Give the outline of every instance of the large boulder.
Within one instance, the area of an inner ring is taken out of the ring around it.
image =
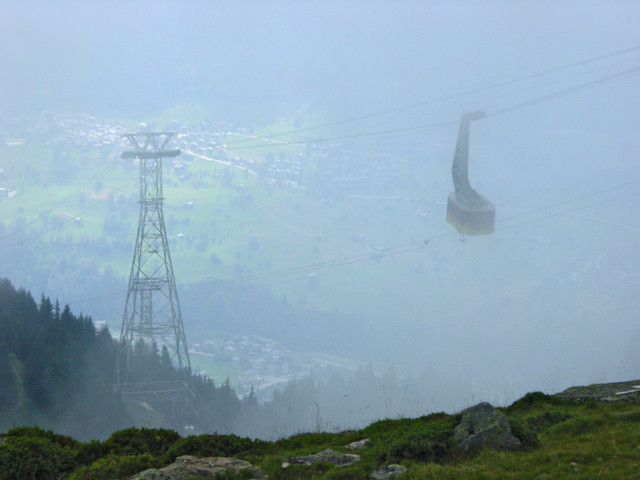
[[[212,457],[202,458],[186,455],[178,457],[174,463],[160,469],[150,469],[140,473],[130,478],[130,480],[201,480],[214,479],[219,476],[230,474],[236,475],[247,470],[252,475],[251,478],[257,480],[263,480],[267,478],[261,469],[239,459],[222,457]]]
[[[316,463],[323,462],[339,467],[347,467],[359,461],[360,457],[359,455],[351,454],[343,454],[331,449],[326,449],[316,454],[305,456],[288,458],[283,464],[284,469],[290,465],[312,465]]]
[[[521,445],[521,441],[512,434],[510,425],[505,416],[488,403],[484,402],[469,408],[461,412],[462,418],[460,423],[454,430],[454,439],[456,443],[456,448],[465,453],[477,451],[484,447],[488,447],[500,449],[512,449]]]

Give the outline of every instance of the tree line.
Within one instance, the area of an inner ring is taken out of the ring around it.
[[[348,379],[336,374],[322,382],[316,381],[312,375],[293,380],[274,392],[270,400],[260,404],[253,392],[243,398],[239,397],[228,380],[217,385],[207,375],[190,373],[190,383],[195,396],[188,414],[178,413],[171,405],[152,401],[153,416],[141,416],[142,409],[124,403],[113,388],[117,356],[123,345],[112,337],[107,327],[97,328],[89,316],[72,313],[68,306],[63,307],[43,295],[37,303],[28,291],[15,288],[9,280],[0,278],[0,418],[0,432],[23,426],[38,426],[83,440],[107,438],[112,432],[132,426],[170,428],[182,435],[210,433],[241,435],[254,438],[275,439],[303,431],[333,431],[362,426],[381,418],[412,417],[435,411],[456,409],[473,399],[470,382],[462,378],[443,377],[430,370],[416,377],[401,377],[392,369],[381,376],[370,365],[360,368]],[[132,348],[137,370],[131,374],[137,379],[172,380],[180,377],[165,348],[141,342]]]
[[[89,316],[73,314],[68,306],[62,307],[43,295],[37,303],[30,293],[22,289],[16,289],[8,279],[0,279],[0,399],[0,432],[19,426],[40,426],[82,439],[105,438],[114,431],[143,422],[120,398],[113,388],[117,356],[122,346],[111,335],[107,327],[96,328]],[[226,421],[238,411],[242,404],[228,382],[216,387],[212,379],[192,374],[191,380],[196,395],[195,409],[203,413],[196,418],[201,424],[195,426],[199,429],[218,427],[215,423],[204,419],[221,417]],[[140,342],[133,349],[137,371],[132,375],[141,382],[149,378],[172,381],[179,374],[168,358],[166,349]],[[157,420],[165,426],[177,428],[192,419],[176,418],[165,404],[153,404]]]

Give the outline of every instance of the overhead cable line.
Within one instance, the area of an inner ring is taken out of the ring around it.
[[[425,100],[417,103],[389,109],[348,119],[318,125],[299,129],[291,130],[275,134],[268,135],[265,139],[269,139],[334,126],[386,115],[421,107],[437,102],[454,99],[460,97],[485,91],[533,79],[582,66],[630,53],[640,51],[640,45],[627,48],[558,67],[487,85]],[[233,147],[252,142],[247,138],[242,140],[232,141],[226,145]],[[290,142],[282,142],[286,144]]]
[[[587,89],[592,88],[618,80],[632,77],[640,74],[640,65],[635,67],[603,77],[571,87],[555,92],[551,94],[545,95],[523,102],[488,113],[487,116],[494,116],[499,115],[553,100]]]
[[[596,87],[610,83],[614,81],[630,78],[640,74],[640,66],[633,66],[635,67],[599,78],[545,95],[493,111],[488,113],[487,116],[495,116],[525,108],[531,106],[557,99],[587,89]],[[346,135],[327,137],[310,138],[275,144],[269,143],[246,145],[241,149],[249,149],[288,145],[293,146],[303,146],[307,144],[320,143],[358,138],[377,136],[388,134],[406,133],[440,127],[458,124],[459,120],[452,120],[422,125]]]
[[[640,195],[640,191],[637,191],[610,199],[604,200],[586,205],[575,207],[570,209],[552,213],[539,218],[534,218],[529,220],[525,220],[519,223],[511,224],[502,226],[499,230],[505,230],[515,228],[544,220],[575,213],[592,208],[628,199]]]
[[[346,257],[333,265],[328,263],[320,268],[324,269],[337,268],[367,261],[378,260],[382,258],[422,250],[428,247],[432,247],[449,244],[457,243],[467,238],[452,232],[447,234],[440,235],[421,242],[415,242],[412,247],[408,244],[406,248],[401,250],[391,250],[387,252],[382,252],[378,255],[369,254],[368,258]],[[628,199],[633,197],[640,196],[640,192],[634,192],[611,199],[604,200],[552,213],[541,217],[524,220],[516,224],[501,225],[495,229],[496,233],[507,230],[541,222],[553,218],[574,214],[578,212]],[[267,280],[280,277],[291,276],[295,274],[315,273],[319,268],[311,268],[304,270],[301,268],[296,272],[279,271],[270,276],[264,275],[256,280]],[[257,279],[252,278],[242,277],[236,281],[253,281]],[[508,217],[505,221],[509,221]],[[269,285],[273,284],[269,281]]]
[[[257,274],[251,274],[230,279],[227,281],[246,282],[263,280],[278,277],[309,273],[319,270],[329,269],[406,253],[423,249],[428,246],[432,246],[458,242],[461,237],[457,232],[451,232],[430,237],[426,240],[412,242],[381,249],[325,261]],[[639,191],[585,205],[578,206],[531,219],[525,219],[519,223],[511,225],[507,223],[511,220],[533,215],[573,203],[616,191],[639,184],[640,180],[636,180],[615,185],[611,187],[575,197],[571,199],[551,204],[528,212],[515,214],[501,220],[501,226],[496,228],[496,232],[546,220],[547,219],[568,214],[640,195]],[[190,283],[185,285],[189,287],[219,283],[222,280],[215,280]]]
[[[633,180],[627,182],[621,183],[608,188],[598,190],[566,200],[558,202],[524,212],[514,214],[503,219],[502,221],[509,221],[532,215],[541,212],[546,211],[579,201],[589,199],[597,196],[622,190],[622,189],[640,184],[640,180]]]
[[[312,273],[321,270],[328,270],[382,259],[388,257],[409,253],[437,246],[458,243],[466,238],[455,232],[451,232],[429,237],[429,239],[401,244],[375,251],[338,258],[331,260],[266,272],[259,274],[253,274],[232,278],[192,282],[178,285],[182,288],[187,288],[213,285],[226,282],[244,283],[257,281],[262,282],[268,280]],[[529,216],[580,201],[639,184],[640,180],[636,180],[616,185],[532,210],[528,212],[515,214],[501,220],[501,224],[496,228],[495,233],[541,222],[550,219],[567,215],[632,198],[640,195],[640,191],[633,192],[602,200],[549,213],[543,216],[526,219],[514,224],[509,224],[511,220]],[[110,295],[63,302],[69,305],[115,299],[117,295]]]

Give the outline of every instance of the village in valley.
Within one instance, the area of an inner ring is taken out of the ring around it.
[[[253,391],[259,400],[267,400],[275,388],[282,387],[291,380],[313,375],[316,380],[325,380],[335,373],[349,374],[356,370],[357,365],[356,361],[285,348],[274,340],[254,335],[234,335],[218,333],[214,337],[203,342],[193,341],[190,347],[191,360],[195,373],[205,371],[212,360],[218,365],[217,369],[235,377],[229,377],[239,397],[243,398]]]
[[[183,152],[179,157],[166,160],[165,167],[173,174],[164,181],[176,188],[184,181],[197,187],[213,188],[216,181],[200,171],[196,179],[189,166],[195,161],[210,161],[239,173],[223,185],[241,195],[245,189],[241,179],[247,175],[256,176],[264,189],[317,189],[320,196],[325,185],[349,191],[359,184],[366,184],[373,175],[392,179],[398,175],[399,164],[380,155],[363,161],[360,169],[352,168],[358,161],[355,155],[329,162],[331,156],[340,154],[328,146],[308,145],[302,153],[269,154],[259,157],[252,153],[234,152],[228,145],[239,139],[264,141],[242,128],[221,121],[214,125],[207,122],[187,125],[174,121],[162,126],[139,124],[131,128],[119,123],[103,121],[89,115],[45,113],[38,119],[10,120],[24,127],[15,136],[4,141],[4,148],[13,149],[27,148],[31,145],[46,146],[53,158],[53,163],[68,168],[70,164],[69,152],[80,152],[76,155],[96,158],[92,162],[109,163],[117,166],[134,160],[120,160],[121,153],[131,147],[124,134],[132,130],[142,132],[152,129],[175,132],[170,144]],[[253,390],[260,399],[266,399],[276,387],[284,385],[290,380],[313,374],[319,380],[327,378],[333,373],[352,373],[359,364],[352,360],[292,350],[268,338],[252,335],[234,335],[217,332],[209,338],[188,338],[194,372],[212,376],[218,384],[229,378],[240,398]],[[108,200],[113,211],[104,218],[102,253],[119,252],[125,258],[129,256],[135,231],[124,223],[134,223],[133,213],[137,207],[135,193],[120,194],[101,180],[90,186],[88,196]],[[19,216],[31,213],[22,208],[24,179],[17,176],[15,170],[8,171],[0,169],[0,199],[15,202]],[[184,222],[170,213],[167,223],[174,231],[170,239],[177,251],[193,239],[179,230]],[[72,219],[76,229],[85,227],[82,211],[86,209],[84,188],[80,194],[79,207],[85,207]],[[330,167],[312,175],[309,164],[313,158],[320,158]],[[98,325],[108,324],[117,335],[118,319],[105,321],[104,315],[94,319]],[[182,206],[186,214],[200,206],[187,199]],[[221,261],[217,253],[210,253],[206,258],[216,264]],[[90,242],[84,236],[75,241],[81,248]],[[317,282],[316,273],[310,273],[307,280],[311,284]],[[192,246],[199,252],[206,251],[197,240]],[[319,198],[323,206],[334,202],[329,198]],[[66,223],[49,221],[62,229]],[[365,242],[361,234],[356,243]],[[207,274],[207,280],[213,279],[215,274]],[[375,254],[381,247],[372,247]]]

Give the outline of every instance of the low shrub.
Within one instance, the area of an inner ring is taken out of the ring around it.
[[[518,419],[513,419],[509,421],[512,433],[521,443],[520,449],[527,451],[534,450],[540,446],[540,441],[535,431],[526,423]]]
[[[164,462],[148,454],[141,455],[119,456],[109,455],[103,458],[97,460],[90,465],[81,467],[74,471],[68,478],[68,480],[109,480],[124,479],[148,469],[153,468],[159,468],[164,466]]]
[[[27,435],[7,437],[6,441],[0,446],[0,480],[61,480],[75,468],[74,451],[69,446],[62,446],[46,437],[47,436]]]
[[[398,437],[392,433],[386,438],[382,437],[376,440],[379,450],[377,456],[378,463],[389,462],[399,462],[406,460],[441,463],[451,460],[454,446],[453,432],[455,427],[459,422],[459,418],[455,416],[443,416],[431,419],[428,423],[420,422],[414,422],[414,428],[406,431]]]
[[[131,456],[144,454],[146,453],[155,456],[164,455],[167,451],[181,437],[173,430],[155,428],[151,429],[147,428],[142,428],[132,427],[113,433],[103,444],[105,452],[117,455],[126,455]]]
[[[77,465],[88,465],[92,463],[106,454],[106,449],[102,443],[95,440],[89,441],[91,442],[80,444],[75,450],[75,461]]]
[[[309,447],[314,447],[320,445],[324,445],[330,442],[336,438],[336,434],[321,432],[316,432],[312,433],[303,433],[294,435],[285,439],[280,439],[275,442],[275,446],[279,449],[283,449],[296,450]]]
[[[172,459],[184,455],[191,455],[201,457],[223,456],[222,457],[236,456],[242,453],[259,453],[265,450],[269,443],[259,440],[254,440],[233,435],[215,435],[209,435],[193,436],[180,439],[173,444],[166,452],[166,456]]]
[[[564,405],[568,404],[568,401],[556,396],[548,395],[541,392],[538,391],[529,393],[524,396],[505,409],[507,412],[511,413],[527,411],[543,405]]]
[[[37,426],[29,427],[19,427],[9,430],[6,434],[7,440],[14,438],[20,437],[41,438],[53,443],[55,443],[62,447],[66,447],[73,448],[79,445],[79,442],[71,437],[55,433],[52,431],[43,429]]]

